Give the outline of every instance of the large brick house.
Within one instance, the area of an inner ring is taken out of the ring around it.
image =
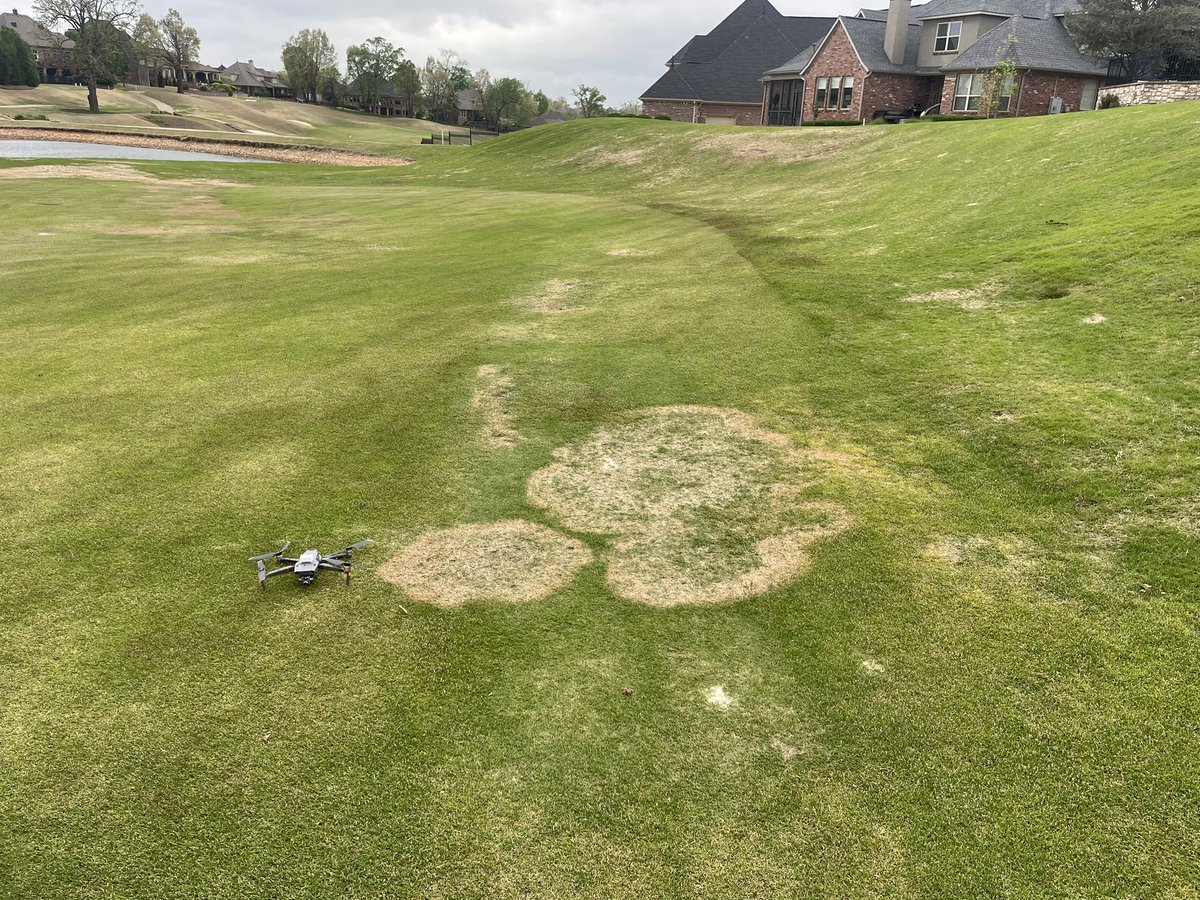
[[[650,115],[666,115],[678,121],[717,124],[759,125],[762,120],[762,72],[792,58],[826,34],[835,20],[828,17],[785,17],[767,0],[745,0],[732,13],[707,35],[696,35],[667,61],[668,71],[640,96],[644,112]]]
[[[1107,65],[1080,54],[1063,24],[1063,16],[1078,8],[1075,0],[936,0],[914,8],[908,0],[892,0],[887,11],[863,10],[853,17],[839,16],[823,38],[783,65],[764,72],[763,124],[796,125],[816,119],[870,120],[883,113],[935,109],[942,114],[1025,116],[1093,108]],[[990,74],[1001,58],[1013,61],[1017,76],[1001,86],[991,105],[987,100]]]
[[[11,13],[0,13],[0,28],[12,29],[32,48],[35,54],[40,79],[43,83],[72,82],[74,78],[71,59],[74,46],[74,42],[68,39],[64,35],[48,31],[32,18],[21,14],[14,8]]]

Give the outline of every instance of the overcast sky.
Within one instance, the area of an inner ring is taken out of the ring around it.
[[[461,52],[473,70],[484,66],[495,76],[513,76],[553,97],[569,95],[572,88],[582,82],[599,87],[612,106],[636,98],[665,71],[664,61],[694,34],[708,32],[736,7],[740,0],[407,0],[353,0],[347,4],[320,0],[142,0],[148,12],[158,18],[175,5],[188,23],[197,27],[201,38],[201,61],[214,66],[253,59],[259,67],[280,68],[280,48],[288,37],[305,27],[325,29],[338,49],[343,70],[345,47],[377,35],[405,48],[408,57],[420,63],[443,47]],[[772,0],[783,15],[832,15],[857,11],[852,0]]]

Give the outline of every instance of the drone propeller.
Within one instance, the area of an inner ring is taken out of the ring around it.
[[[374,540],[367,539],[348,546],[343,552],[350,552],[370,546],[374,544]]]
[[[250,557],[249,561],[257,562],[280,557],[290,548],[290,541],[287,541],[279,551]]]

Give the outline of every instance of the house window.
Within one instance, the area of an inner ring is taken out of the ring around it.
[[[843,79],[840,77],[831,77],[827,99],[827,109],[836,110],[838,108],[841,86]]]
[[[953,111],[978,111],[983,86],[984,76],[980,74],[960,74],[956,79]]]
[[[845,77],[842,82],[841,101],[841,109],[850,109],[852,105],[852,100],[854,81],[854,77]]]
[[[943,22],[937,24],[934,52],[940,53],[958,52],[962,25],[961,21],[955,22]]]
[[[1010,108],[1010,104],[1014,87],[1013,76],[1005,77],[998,94],[996,107],[998,112],[1008,112]]]
[[[824,109],[826,100],[828,84],[828,78],[822,77],[817,79],[817,84],[814,105],[816,109]]]

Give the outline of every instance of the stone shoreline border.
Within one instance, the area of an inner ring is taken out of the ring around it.
[[[262,141],[244,141],[188,136],[167,136],[142,133],[115,133],[53,127],[0,127],[0,140],[77,140],[82,142],[165,150],[187,150],[279,162],[312,163],[360,167],[375,166],[404,166],[414,163],[411,159],[360,152],[293,144],[280,144]]]

